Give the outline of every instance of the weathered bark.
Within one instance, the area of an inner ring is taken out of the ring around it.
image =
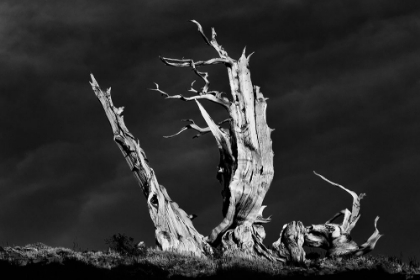
[[[144,194],[146,198],[150,215],[155,226],[156,241],[163,250],[175,250],[181,252],[190,252],[198,256],[212,254],[212,248],[205,240],[203,236],[196,231],[188,214],[183,210],[170,198],[165,188],[161,185],[159,185],[153,169],[149,166],[149,162],[138,140],[130,133],[125,125],[123,118],[123,111],[124,107],[115,107],[112,101],[110,88],[106,91],[101,90],[93,75],[91,75],[91,85],[97,97],[101,103],[111,125],[114,137],[114,140],[120,149]]]
[[[192,129],[198,132],[194,138],[211,132],[216,141],[220,155],[217,178],[222,186],[222,222],[214,228],[208,237],[203,237],[194,227],[191,221],[195,215],[187,215],[176,203],[171,200],[164,187],[158,184],[155,174],[138,142],[125,126],[122,115],[124,109],[114,107],[109,90],[103,92],[92,75],[91,85],[103,107],[113,130],[114,139],[127,161],[147,200],[150,215],[155,225],[157,243],[165,250],[173,250],[191,252],[199,256],[212,254],[212,246],[222,248],[225,254],[234,254],[239,251],[249,256],[262,257],[272,260],[299,263],[305,262],[304,245],[327,249],[327,256],[356,255],[365,254],[373,249],[381,235],[376,227],[378,216],[375,220],[375,232],[365,243],[359,246],[351,240],[350,233],[360,217],[360,202],[364,194],[358,196],[353,192],[316,174],[328,182],[345,190],[353,196],[353,204],[352,213],[347,208],[322,225],[313,225],[305,228],[301,222],[291,222],[283,226],[279,239],[273,243],[273,250],[267,249],[263,243],[266,235],[263,224],[270,222],[270,217],[265,218],[261,215],[265,207],[262,203],[274,177],[271,135],[272,130],[268,127],[266,119],[266,99],[260,91],[259,87],[252,84],[249,68],[249,60],[251,55],[247,56],[244,50],[239,60],[233,60],[216,40],[216,34],[213,28],[211,40],[206,37],[199,23],[193,20],[206,43],[217,51],[219,57],[204,61],[194,61],[190,59],[175,59],[159,57],[167,66],[191,68],[204,82],[204,86],[199,90],[193,88],[194,81],[189,91],[196,95],[188,97],[181,95],[171,95],[160,89],[158,83],[153,90],[159,92],[168,99],[179,99],[185,101],[195,101],[208,127],[203,128],[196,125],[192,119],[182,120],[190,122],[178,132],[165,138],[174,137],[186,130]],[[208,73],[198,71],[198,67],[216,64],[226,65],[231,91],[231,100],[222,96],[223,92],[209,91]],[[229,113],[229,118],[216,124],[198,100],[201,99],[213,102],[223,107]],[[344,214],[343,224],[333,224],[333,220]]]
[[[314,172],[315,174],[331,184],[340,188],[352,195],[353,199],[353,204],[351,213],[348,209],[342,210],[324,224],[318,225],[312,225],[306,228],[306,233],[304,237],[304,245],[311,247],[317,247],[327,250],[327,257],[356,255],[357,256],[365,254],[373,250],[377,242],[382,235],[379,232],[377,228],[377,222],[380,217],[376,217],[374,224],[375,228],[375,232],[369,238],[365,243],[359,246],[353,241],[350,235],[351,231],[355,226],[360,217],[360,200],[366,195],[363,193],[358,195],[354,192],[338,184],[337,184]],[[338,224],[332,223],[334,220],[343,215],[344,215],[342,223]]]
[[[282,258],[285,258],[288,262],[297,264],[304,263],[306,254],[303,248],[304,241],[304,237],[307,231],[301,221],[296,222],[294,221],[284,225],[280,233],[280,236],[278,240],[272,244],[273,252]]]
[[[217,43],[215,30],[213,28],[211,41],[207,38],[198,22],[191,21],[196,24],[200,33],[207,44],[216,50],[220,58],[216,58],[206,61],[194,61],[190,59],[174,59],[161,57],[162,61],[167,65],[175,67],[190,67],[206,83],[200,91],[190,88],[191,92],[197,93],[197,96],[187,97],[180,95],[172,96],[161,90],[157,84],[154,90],[159,92],[167,98],[176,98],[186,101],[195,100],[203,117],[209,128],[199,128],[190,120],[191,124],[186,126],[174,136],[187,129],[194,129],[200,132],[197,136],[210,131],[215,138],[220,152],[220,160],[217,173],[217,177],[223,188],[222,193],[223,204],[222,209],[223,219],[221,223],[213,229],[208,239],[211,244],[215,246],[221,245],[225,251],[233,251],[238,250],[253,255],[262,255],[270,259],[275,259],[262,242],[265,237],[265,232],[262,224],[269,222],[271,218],[262,218],[262,211],[265,207],[262,203],[273,179],[273,154],[270,134],[272,130],[267,126],[266,117],[266,100],[257,86],[252,85],[249,67],[248,69],[250,56],[245,56],[245,49],[238,61],[228,56],[227,52]],[[224,63],[227,69],[230,84],[232,100],[222,97],[222,93],[215,91],[209,91],[208,73],[197,71],[197,67]],[[223,128],[214,122],[197,99],[206,99],[224,107],[230,116],[228,129]]]

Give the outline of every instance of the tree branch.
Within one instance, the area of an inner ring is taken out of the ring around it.
[[[217,99],[223,102],[228,102],[229,105],[229,103],[228,99],[224,98],[221,97],[222,92],[214,91],[208,91],[210,82],[208,79],[208,73],[206,72],[202,72],[198,71],[196,67],[198,65],[191,59],[184,59],[180,60],[161,57],[159,58],[167,65],[175,67],[191,67],[197,76],[198,75],[205,83],[204,88],[203,86],[200,92],[199,92],[192,87],[195,82],[195,81],[192,82],[190,91],[196,93],[200,95],[213,94],[216,98]],[[213,59],[209,61],[220,61],[220,59]]]
[[[379,216],[378,215],[375,219],[374,224],[375,230],[374,232],[368,239],[365,243],[359,246],[359,250],[354,254],[357,256],[359,256],[367,253],[373,250],[377,242],[383,235],[384,234],[380,234],[377,228],[377,221],[379,220]]]
[[[344,190],[352,195],[353,199],[352,213],[347,209],[342,210],[324,224],[322,225],[313,225],[306,228],[305,239],[305,245],[312,247],[319,247],[327,250],[327,256],[333,256],[354,255],[359,256],[365,254],[373,249],[381,236],[376,226],[379,216],[375,220],[375,231],[369,239],[359,247],[351,238],[350,233],[360,217],[360,200],[366,195],[362,192],[359,196],[354,192],[342,186],[327,179],[314,171],[314,174],[318,176],[327,182]],[[340,225],[331,223],[335,219],[344,214],[343,222]]]
[[[207,94],[210,82],[209,83],[208,77],[208,73],[206,72],[202,72],[198,71],[194,62],[192,59],[185,59],[181,60],[185,62],[181,63],[172,63],[168,61],[178,61],[175,59],[169,59],[162,57],[159,58],[166,64],[175,67],[191,67],[197,76],[198,75],[205,83],[205,84],[201,91],[199,93],[200,95],[205,94]],[[187,63],[187,65],[185,66],[183,65]]]
[[[225,153],[224,154],[228,156],[230,160],[235,161],[231,148],[231,145],[229,137],[220,129],[218,125],[216,125],[202,105],[196,100],[197,106],[198,106],[203,117],[212,133],[215,138],[219,148],[221,150]]]
[[[345,217],[343,221],[343,229],[346,233],[350,233],[350,232],[357,222],[360,217],[360,200],[367,194],[363,193],[362,192],[359,196],[354,192],[340,185],[329,180],[323,176],[313,171],[314,174],[318,176],[322,179],[329,183],[342,189],[349,193],[353,198],[353,204],[352,208],[351,215],[345,215]]]
[[[205,41],[207,45],[211,46],[216,50],[220,57],[226,60],[228,64],[232,65],[235,61],[231,58],[230,58],[228,54],[223,48],[221,45],[219,45],[216,39],[217,34],[216,33],[213,27],[212,30],[212,36],[211,40],[208,39],[204,33],[202,28],[200,24],[197,21],[193,20],[189,20],[197,26],[198,30],[202,36]]]
[[[159,57],[166,65],[174,67],[191,67],[191,63],[192,59],[176,59],[163,57],[159,56]],[[197,66],[195,67],[212,65],[223,64],[229,63],[229,61],[223,58],[215,58],[205,61],[197,61],[193,63]]]
[[[162,96],[165,96],[165,99],[180,99],[184,101],[190,101],[200,99],[205,99],[217,104],[222,105],[225,109],[229,110],[230,103],[228,99],[223,97],[222,99],[221,94],[221,93],[213,91],[205,94],[195,95],[197,96],[186,97],[182,95],[170,95],[164,91],[160,89],[158,84],[156,83],[155,82],[156,88],[154,89],[150,88],[149,90],[160,92]],[[197,92],[192,86],[193,85],[195,81],[191,84],[191,88],[189,91],[192,92]],[[211,94],[213,93],[217,94],[215,95]]]
[[[192,137],[195,138],[201,137],[200,136],[208,133],[211,132],[210,127],[202,128],[195,124],[195,122],[191,119],[183,119],[180,121],[189,122],[191,123],[185,126],[178,132],[172,135],[166,136],[162,136],[165,138],[171,138],[178,135],[184,131],[190,129],[192,129],[198,131],[199,133]],[[220,125],[229,121],[231,120],[229,119],[227,119],[223,121],[218,123],[218,125]]]
[[[337,213],[330,219],[326,222],[326,224],[329,223],[331,223],[336,219],[341,216],[345,214],[345,210],[343,210]]]
[[[92,74],[91,76],[91,86],[102,105],[113,131],[114,140],[120,149],[138,183],[147,199],[149,213],[155,226],[156,241],[163,250],[173,250],[187,252],[200,256],[212,254],[212,249],[201,234],[195,229],[188,214],[175,203],[169,196],[165,188],[161,185],[159,185],[153,169],[150,166],[144,152],[141,148],[138,140],[130,133],[125,125],[123,117],[123,107],[118,108],[113,105],[110,88],[106,91],[102,91]]]

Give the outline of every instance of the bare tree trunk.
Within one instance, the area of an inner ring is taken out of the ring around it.
[[[265,237],[265,232],[262,224],[267,223],[271,219],[262,217],[262,212],[265,207],[262,203],[272,181],[274,173],[272,144],[270,135],[272,130],[266,124],[266,100],[257,86],[253,86],[250,75],[249,64],[250,54],[247,58],[244,50],[239,60],[235,60],[228,56],[227,52],[217,43],[215,30],[213,28],[211,41],[207,38],[198,22],[191,21],[197,25],[199,31],[207,44],[215,49],[220,57],[205,61],[195,62],[189,59],[180,59],[160,58],[166,65],[177,67],[190,67],[205,83],[204,87],[199,91],[193,89],[189,90],[198,94],[197,96],[185,97],[181,95],[171,96],[157,87],[155,90],[170,98],[177,98],[185,100],[196,100],[201,113],[209,128],[198,130],[201,133],[210,131],[215,138],[220,152],[220,159],[217,176],[223,188],[222,193],[223,204],[222,208],[223,218],[222,222],[214,228],[209,237],[209,242],[215,246],[221,245],[225,251],[238,250],[254,255],[262,255],[273,260],[272,255],[262,242]],[[209,90],[208,74],[204,72],[199,72],[196,67],[215,64],[224,64],[227,68],[231,91],[232,100],[222,97],[220,92]],[[230,125],[227,130],[214,122],[197,99],[207,99],[226,108],[230,117],[226,122]],[[198,129],[188,124],[182,131],[189,128]]]
[[[217,51],[219,57],[204,61],[194,61],[190,59],[176,59],[160,57],[167,66],[191,68],[197,76],[204,81],[204,85],[199,91],[193,88],[194,80],[189,91],[196,95],[188,97],[181,95],[171,95],[160,89],[158,83],[153,90],[159,92],[168,99],[179,99],[185,101],[195,101],[208,127],[204,128],[198,127],[192,119],[182,120],[190,122],[177,133],[166,137],[173,137],[191,128],[199,133],[194,138],[211,132],[216,141],[220,155],[217,178],[222,186],[222,208],[223,220],[212,231],[208,237],[204,237],[196,231],[191,221],[191,215],[187,215],[176,203],[171,200],[164,187],[158,184],[155,174],[138,142],[125,126],[122,115],[123,109],[114,107],[109,90],[105,92],[101,90],[92,75],[91,85],[103,107],[113,129],[114,139],[127,161],[146,197],[151,217],[155,225],[157,243],[165,250],[173,250],[191,252],[200,256],[212,254],[212,247],[221,247],[225,254],[244,253],[249,256],[264,257],[271,260],[301,263],[305,262],[305,252],[302,245],[324,248],[329,256],[346,255],[361,255],[373,249],[377,241],[382,236],[376,228],[377,217],[375,221],[375,233],[360,247],[350,239],[350,232],[359,218],[360,200],[365,194],[358,196],[353,192],[316,174],[328,182],[349,192],[354,198],[352,212],[346,209],[323,225],[314,225],[305,228],[301,222],[291,222],[283,226],[279,239],[273,243],[273,250],[267,249],[263,243],[266,235],[262,224],[270,222],[270,217],[265,218],[261,215],[265,207],[262,203],[273,179],[274,174],[271,135],[272,130],[268,127],[266,119],[266,99],[260,91],[259,87],[252,84],[249,68],[250,55],[246,57],[245,48],[239,60],[233,60],[216,40],[216,33],[213,28],[211,40],[207,38],[198,22],[192,20],[206,43]],[[198,71],[198,67],[216,64],[226,65],[231,91],[231,100],[222,96],[223,92],[209,91],[208,73]],[[198,100],[210,100],[223,107],[229,115],[228,119],[216,124]],[[344,213],[344,219],[342,225],[332,224],[333,220]]]
[[[120,149],[143,192],[146,198],[150,215],[156,228],[155,232],[157,242],[163,250],[176,250],[182,252],[190,252],[198,256],[208,255],[212,253],[212,248],[196,230],[186,212],[179,207],[178,204],[172,201],[164,187],[158,184],[154,171],[149,165],[148,160],[140,144],[128,130],[123,119],[123,107],[118,108],[113,105],[110,88],[106,91],[101,90],[93,75],[91,75],[91,85],[96,95],[103,107],[113,130],[114,140]]]

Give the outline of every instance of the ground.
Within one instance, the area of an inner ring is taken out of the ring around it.
[[[79,251],[60,247],[54,248],[40,243],[23,246],[0,247],[0,274],[5,275],[14,275],[14,279],[28,279],[36,276],[45,279],[61,277],[60,279],[117,279],[184,279],[188,278],[213,279],[249,279],[249,277],[261,279],[275,279],[279,278],[296,279],[336,279],[366,279],[376,277],[380,279],[411,279],[420,278],[420,264],[412,258],[409,263],[405,263],[396,257],[374,256],[365,256],[354,258],[348,258],[328,259],[320,257],[317,253],[308,254],[309,259],[305,266],[284,265],[262,260],[257,261],[239,257],[216,257],[204,259],[172,252],[164,252],[156,248],[140,248],[137,252],[124,253],[109,249],[108,251]]]

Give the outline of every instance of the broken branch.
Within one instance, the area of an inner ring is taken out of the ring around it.
[[[383,235],[384,234],[380,234],[377,228],[377,221],[379,220],[379,216],[378,215],[375,219],[374,224],[375,230],[374,232],[368,239],[365,243],[359,246],[359,250],[354,254],[357,256],[359,256],[367,253],[373,250],[377,242]]]
[[[353,198],[353,204],[352,208],[351,215],[345,215],[345,219],[343,221],[343,230],[348,233],[350,233],[350,232],[355,225],[360,216],[359,211],[360,213],[360,200],[367,194],[363,193],[359,195],[352,191],[339,184],[333,182],[329,180],[323,176],[313,171],[314,174],[318,176],[322,179],[329,183],[342,189],[349,193]]]
[[[205,83],[205,84],[202,88],[200,92],[199,92],[192,87],[195,81],[192,82],[190,91],[196,93],[200,95],[213,94],[216,98],[217,99],[229,103],[227,99],[221,97],[221,93],[217,91],[208,91],[210,82],[208,79],[208,73],[206,72],[202,72],[198,71],[196,67],[196,63],[191,59],[184,59],[180,60],[161,57],[159,58],[167,65],[173,66],[176,67],[191,67],[197,76],[198,75]],[[219,60],[217,59],[212,59],[215,60]]]
[[[155,89],[151,88],[148,90],[156,91],[158,92],[167,99],[180,99],[184,101],[190,101],[200,99],[205,99],[217,104],[221,105],[225,108],[228,109],[230,104],[229,100],[226,98],[219,98],[214,95],[210,93],[199,95],[188,97],[179,94],[177,95],[170,95],[164,91],[160,89],[158,84],[156,83],[155,82],[156,87]],[[188,91],[193,91],[197,92],[192,88]]]
[[[189,20],[193,23],[198,27],[198,30],[202,36],[205,41],[207,45],[211,46],[218,52],[219,56],[227,61],[226,63],[229,63],[231,66],[235,61],[231,58],[229,57],[227,53],[223,48],[221,45],[219,45],[216,39],[217,34],[216,33],[214,28],[210,29],[212,30],[212,36],[211,40],[208,39],[206,35],[205,35],[201,26],[198,22],[194,20]]]
[[[179,59],[167,58],[159,56],[159,57],[166,65],[174,67],[191,67],[191,63],[192,59]],[[223,58],[215,58],[205,61],[198,61],[194,62],[194,63],[196,67],[203,66],[213,65],[229,63],[229,61]]]
[[[208,133],[211,132],[210,127],[202,128],[195,124],[195,122],[191,119],[184,119],[180,121],[189,122],[191,123],[185,126],[178,132],[172,135],[166,136],[162,136],[165,138],[171,138],[178,135],[184,131],[190,129],[192,129],[198,131],[199,133],[192,137],[195,138],[201,137],[200,136]],[[227,122],[231,120],[229,119],[227,119],[223,121],[218,123],[219,127],[222,124]]]
[[[111,125],[115,142],[121,151],[144,194],[147,199],[149,213],[155,226],[156,241],[163,250],[173,250],[191,253],[197,256],[203,256],[212,254],[212,249],[201,234],[195,229],[188,214],[175,203],[169,196],[165,188],[161,185],[159,185],[154,171],[150,166],[143,150],[140,146],[139,141],[130,133],[125,125],[123,117],[123,107],[118,108],[113,105],[110,88],[106,91],[102,91],[92,74],[91,76],[91,86],[100,102]]]

